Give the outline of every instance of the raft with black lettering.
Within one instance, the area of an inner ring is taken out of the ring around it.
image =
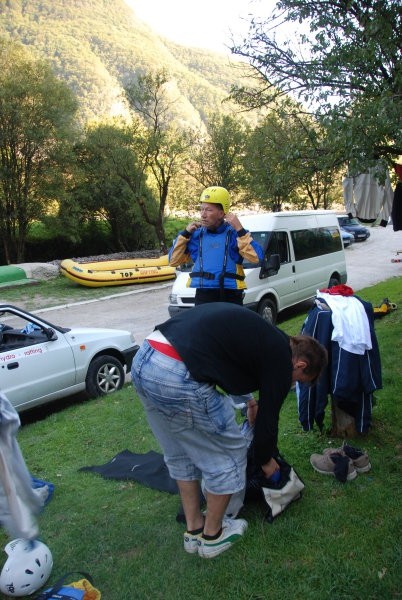
[[[176,275],[176,268],[169,266],[167,254],[159,258],[149,259],[135,259],[103,261],[88,263],[79,263],[70,259],[64,259],[61,263],[60,267],[61,273],[73,282],[89,287],[96,287],[158,282],[174,279]]]

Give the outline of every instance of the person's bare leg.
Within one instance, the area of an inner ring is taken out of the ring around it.
[[[198,481],[189,481],[177,480],[177,484],[179,489],[182,504],[186,522],[187,531],[194,531],[203,527],[204,523],[204,517],[201,511],[200,504],[200,485]]]
[[[205,519],[204,534],[212,536],[217,534],[220,530],[222,526],[222,520],[232,494],[219,495],[213,494],[209,492],[205,492],[207,501],[207,509]]]

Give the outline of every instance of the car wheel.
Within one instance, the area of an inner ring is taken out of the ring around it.
[[[264,320],[273,325],[275,325],[277,316],[277,310],[275,302],[269,298],[263,298],[260,302],[258,306],[258,313]]]
[[[90,397],[96,397],[108,394],[116,391],[122,388],[125,380],[125,375],[124,368],[121,362],[113,356],[103,355],[93,359],[89,366],[86,379],[86,391]]]

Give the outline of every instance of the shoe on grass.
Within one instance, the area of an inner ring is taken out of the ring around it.
[[[201,539],[202,533],[196,534],[192,534],[186,531],[184,534],[184,550],[189,553],[192,554],[196,554],[198,551],[198,541]]]
[[[313,468],[319,473],[326,475],[330,475],[334,476],[343,483],[355,479],[357,475],[357,472],[353,464],[352,460],[348,458],[345,454],[333,452],[332,453],[322,454],[312,454],[310,458],[310,462]]]
[[[246,520],[242,519],[224,519],[222,523],[222,530],[221,534],[217,539],[211,540],[206,540],[201,536],[198,541],[198,555],[204,558],[212,558],[220,554],[231,547],[233,544],[241,538],[247,529],[248,525]]]
[[[358,448],[356,448],[345,443],[339,448],[328,448],[324,450],[323,454],[340,453],[345,455],[352,460],[354,466],[357,473],[364,473],[370,471],[371,467],[371,464],[367,453]]]

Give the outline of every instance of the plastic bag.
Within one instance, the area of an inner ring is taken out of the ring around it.
[[[75,572],[67,573],[62,577],[50,588],[41,593],[35,600],[101,600],[101,593],[93,586],[93,582],[91,577],[88,573],[76,571],[81,575],[84,575],[84,579],[64,585],[65,580]]]
[[[280,457],[275,457],[276,462],[280,465],[280,477],[278,481],[274,482],[266,478],[261,469],[248,464],[248,469],[247,484],[245,502],[262,497],[268,508],[265,519],[271,523],[279,515],[293,502],[299,499],[304,488],[304,484],[295,471],[285,460]]]

